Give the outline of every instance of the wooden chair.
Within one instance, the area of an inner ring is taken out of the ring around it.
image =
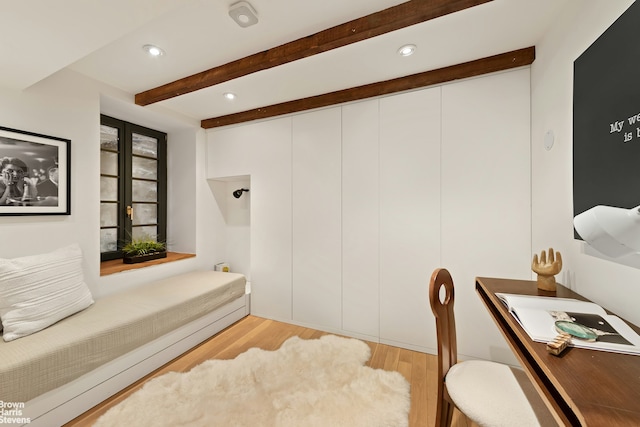
[[[454,309],[454,285],[450,273],[445,269],[436,269],[432,274],[429,292],[431,308],[435,316],[438,346],[438,377],[436,427],[447,427],[451,425],[454,407],[458,408],[465,416],[481,426],[519,426],[557,426],[556,422],[525,373],[520,369],[493,362],[476,360],[466,361],[458,363]]]

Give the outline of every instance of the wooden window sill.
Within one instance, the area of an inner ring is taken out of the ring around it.
[[[121,259],[112,260],[101,262],[100,271],[100,276],[108,275],[124,271],[148,267],[151,266],[180,260],[195,257],[195,254],[184,253],[168,252],[166,258],[157,259],[135,264],[124,264]]]

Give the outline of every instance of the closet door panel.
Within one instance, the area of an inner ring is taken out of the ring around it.
[[[336,329],[341,327],[341,257],[341,108],[331,108],[293,117],[293,199],[293,319],[301,323]]]
[[[418,348],[435,348],[435,330],[433,317],[428,304],[428,283],[431,272],[440,262],[440,88],[432,88],[380,99],[380,337],[383,341]]]
[[[377,338],[379,333],[379,165],[378,99],[356,103],[342,107],[342,236],[343,263],[342,267],[343,303],[342,309],[344,330]]]
[[[250,154],[244,153],[251,158],[251,190],[244,197],[249,196],[251,200],[251,240],[250,244],[251,284],[252,289],[251,304],[251,312],[258,316],[287,321],[292,318],[292,197],[291,165],[292,159],[291,118],[283,118],[256,124],[256,132],[253,136]]]
[[[477,357],[511,362],[513,358],[474,290],[475,277],[480,276],[530,279],[531,247],[530,114],[530,77],[528,68],[468,80],[443,86],[442,211],[442,264],[449,268],[457,285],[456,304],[459,352]]]

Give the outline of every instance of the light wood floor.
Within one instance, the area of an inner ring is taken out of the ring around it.
[[[320,331],[252,316],[248,316],[176,359],[75,419],[65,425],[65,427],[91,426],[99,417],[111,407],[120,402],[141,387],[146,380],[170,371],[185,372],[208,359],[231,359],[253,347],[257,347],[267,350],[277,350],[286,339],[296,335],[304,339],[314,339],[326,334]],[[436,393],[437,361],[435,356],[382,344],[367,342],[371,349],[371,358],[367,365],[373,368],[398,371],[411,383],[411,392],[410,427],[433,426],[435,421],[435,401]],[[459,412],[455,412],[452,426],[457,427],[471,427],[476,426]]]

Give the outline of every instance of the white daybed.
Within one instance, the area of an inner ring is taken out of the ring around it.
[[[245,292],[245,277],[239,274],[210,271],[198,271],[172,277],[124,292],[99,299],[90,307],[34,334],[8,342],[0,341],[0,401],[25,404],[19,414],[30,427],[62,425],[154,370],[228,326],[249,314],[249,297]]]

